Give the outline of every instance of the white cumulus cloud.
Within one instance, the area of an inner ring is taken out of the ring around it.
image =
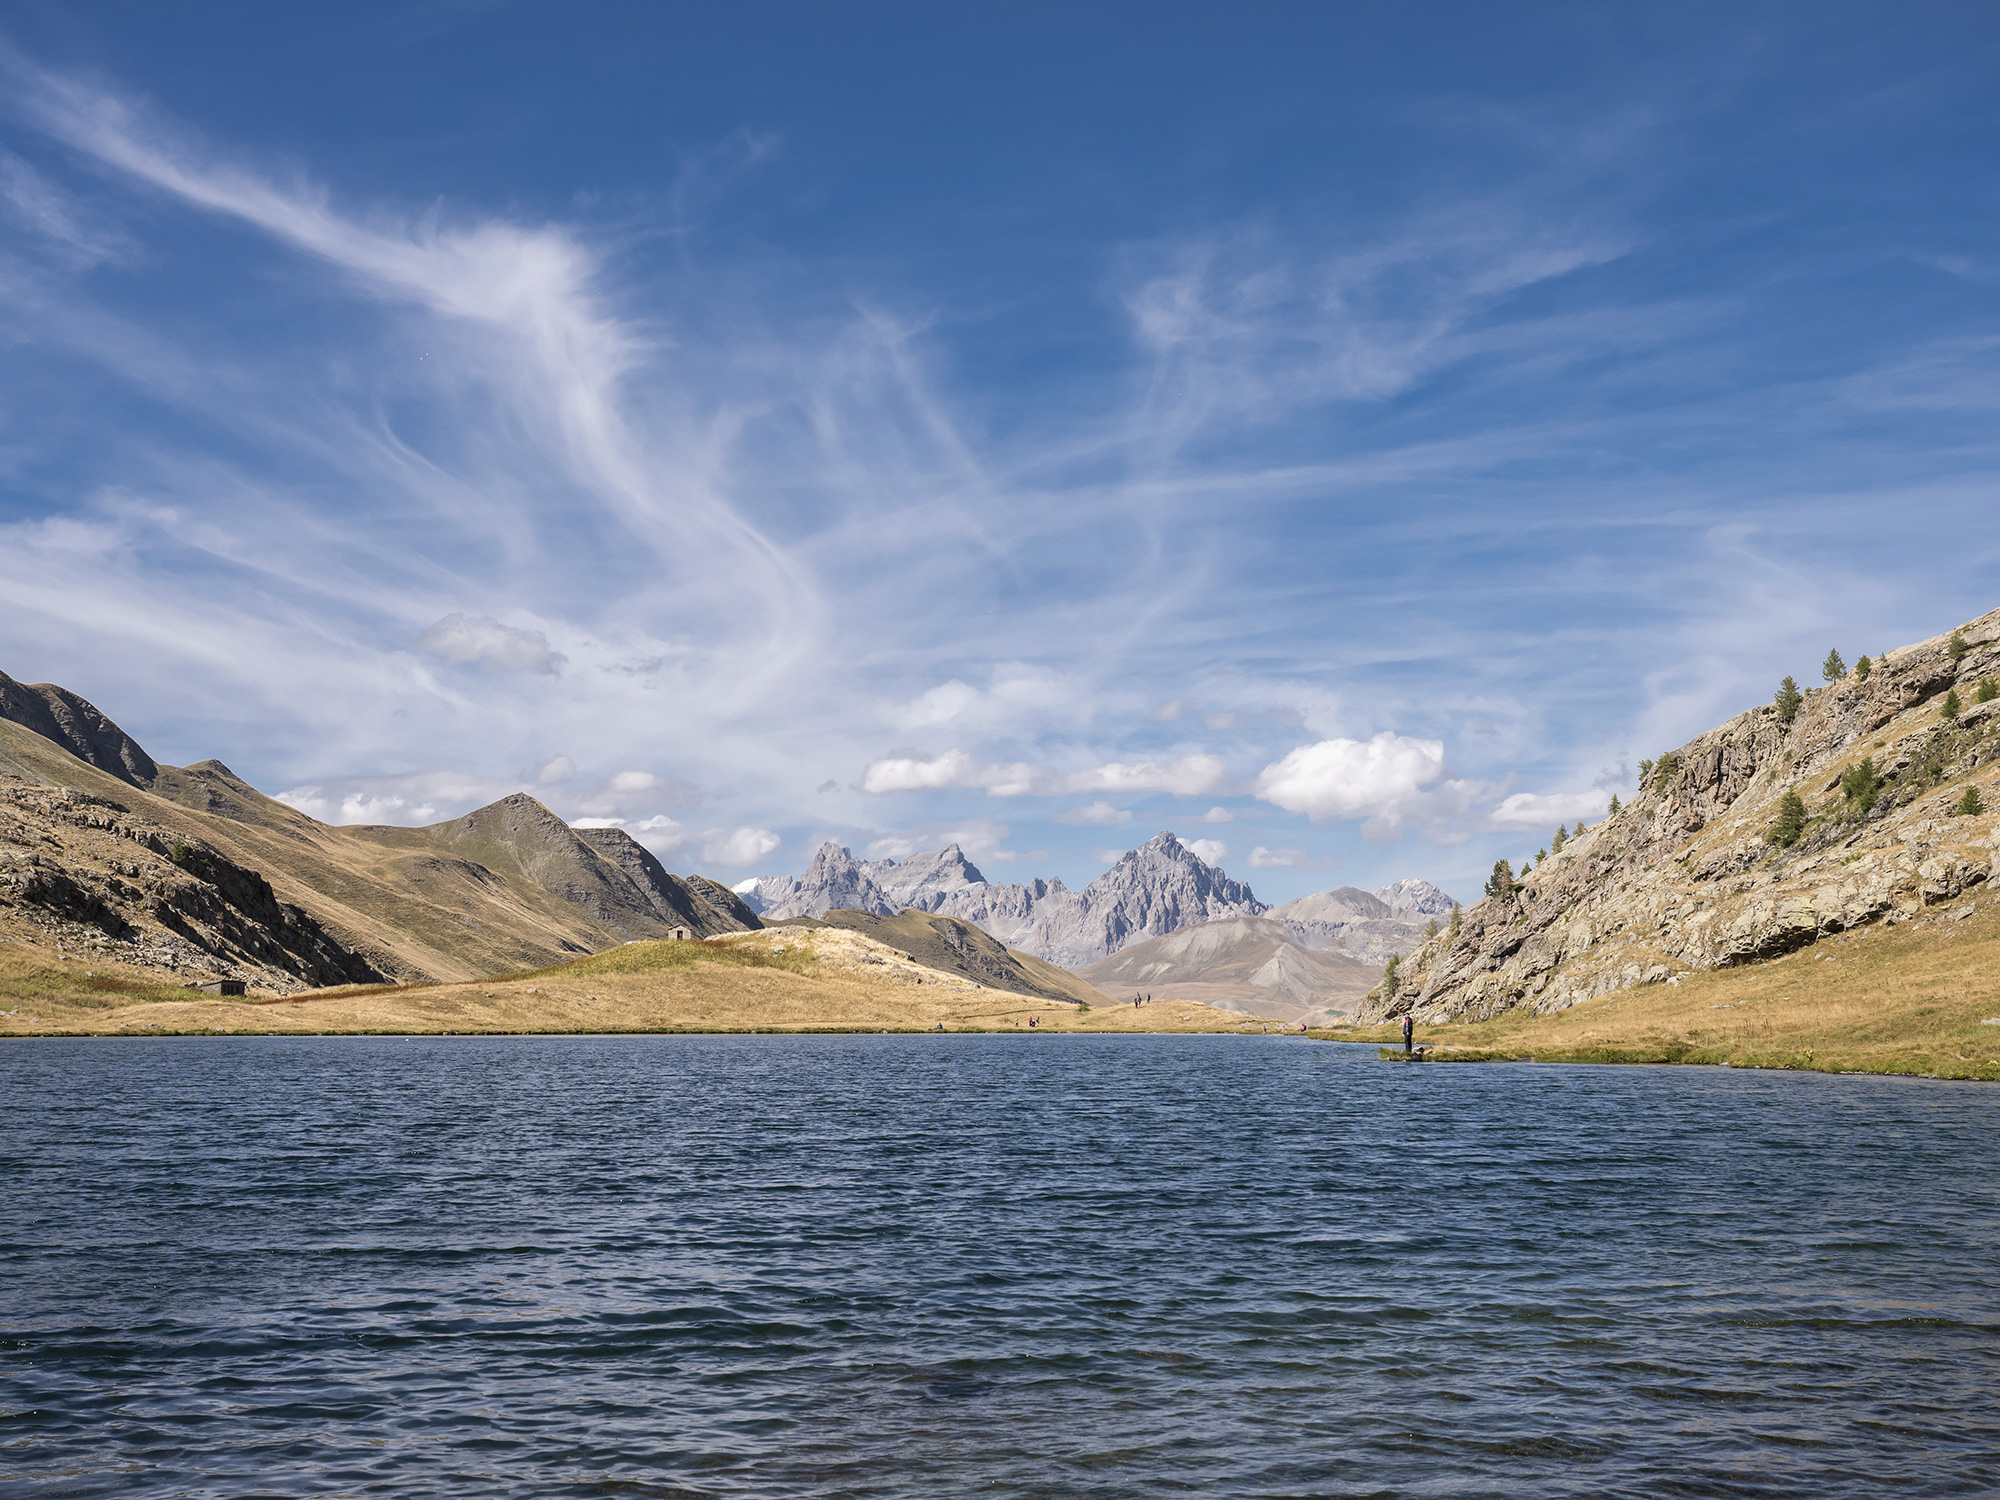
[[[1051,821],[1068,825],[1115,825],[1130,821],[1132,815],[1131,811],[1118,809],[1106,802],[1098,801],[1070,809],[1055,816]]]
[[[1199,858],[1210,865],[1219,865],[1229,852],[1225,842],[1217,840],[1202,839],[1187,842],[1186,847]]]
[[[1149,760],[1111,763],[1064,777],[1061,785],[1066,791],[1166,792],[1179,796],[1192,796],[1219,791],[1228,785],[1227,767],[1217,756],[1193,754],[1168,762]]]
[[[1223,789],[1228,783],[1227,767],[1217,756],[1193,754],[1170,761],[1147,760],[1110,763],[1065,774],[1023,762],[988,764],[957,748],[930,757],[917,752],[896,752],[872,762],[863,773],[863,790],[874,793],[921,790],[979,788],[994,796],[1045,795],[1098,791],[1126,794],[1161,792],[1187,797]]]
[[[1419,826],[1439,833],[1466,814],[1472,801],[1486,789],[1478,783],[1449,779],[1442,741],[1405,737],[1385,730],[1366,741],[1336,738],[1297,748],[1262,771],[1254,795],[1289,812],[1302,813],[1316,822],[1332,818],[1363,819],[1363,835],[1378,840],[1404,827]]]
[[[509,626],[489,617],[456,613],[443,617],[420,635],[416,643],[420,650],[454,665],[475,664],[488,671],[556,674],[568,659],[552,650],[544,633]]]
[[[577,772],[577,765],[568,755],[557,754],[536,767],[530,779],[543,786],[563,784],[573,779]]]
[[[1307,850],[1295,848],[1272,849],[1261,846],[1255,846],[1248,857],[1250,867],[1260,869],[1283,868],[1310,868],[1312,862]]]
[[[777,849],[782,841],[778,835],[767,829],[745,826],[725,834],[720,831],[712,832],[705,838],[702,853],[705,861],[729,867],[742,867],[752,865]]]
[[[1557,824],[1601,816],[1608,808],[1609,794],[1600,788],[1581,792],[1548,794],[1518,793],[1510,795],[1494,806],[1489,815],[1490,822],[1497,828],[1542,830]]]

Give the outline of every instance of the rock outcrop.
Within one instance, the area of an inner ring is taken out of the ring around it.
[[[60,947],[66,933],[79,959],[109,941],[129,957],[171,973],[234,979],[278,989],[378,982],[385,976],[335,937],[310,913],[277,898],[269,881],[207,843],[136,813],[119,798],[0,777],[0,905],[50,934]]]
[[[649,929],[663,923],[667,928],[685,927],[700,937],[753,929],[763,925],[725,886],[696,877],[683,878],[669,873],[655,856],[620,827],[575,829],[573,834],[605,864],[622,873],[630,885],[608,892],[624,904],[635,898],[644,903]],[[614,909],[599,918],[617,931],[625,914]]]
[[[1362,1013],[1370,1018],[1410,1011],[1425,1022],[1484,1017],[1521,1005],[1546,1013],[1631,985],[1672,981],[1679,971],[1762,962],[1865,923],[1905,921],[1989,879],[1999,842],[1994,811],[2000,804],[2000,685],[2000,636],[2000,610],[1952,632],[1888,653],[1864,681],[1857,671],[1806,695],[1789,718],[1775,705],[1750,710],[1665,756],[1626,806],[1463,914],[1460,923],[1410,953],[1393,996],[1377,990]],[[1779,819],[1788,793],[1800,799],[1803,826],[1787,830]]]

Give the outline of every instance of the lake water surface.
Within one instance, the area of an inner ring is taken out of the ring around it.
[[[1392,1066],[1366,1050],[1263,1037],[1048,1037],[159,1039],[10,1043],[0,1057],[0,1489],[10,1496],[1922,1496],[2000,1494],[2000,1088],[1686,1067]]]

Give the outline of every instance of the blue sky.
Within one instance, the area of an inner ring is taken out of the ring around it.
[[[6,5],[0,23],[0,670],[84,692],[169,762],[219,756],[257,785],[334,821],[431,822],[526,786],[568,817],[620,821],[677,867],[731,878],[797,870],[824,837],[883,855],[959,839],[993,878],[1091,878],[1118,851],[1172,827],[1269,899],[1419,874],[1459,893],[1631,785],[1634,765],[1768,696],[1780,676],[1930,635],[1995,606],[2000,257],[1995,250],[1999,24],[1989,6],[1641,6],[593,6],[434,4],[332,7]]]

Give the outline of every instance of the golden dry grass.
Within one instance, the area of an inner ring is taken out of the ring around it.
[[[913,963],[904,955],[853,932],[772,929],[709,943],[634,943],[559,966],[477,982],[342,988],[284,997],[198,998],[104,963],[58,962],[49,951],[0,946],[0,1036],[104,1034],[346,1034],[907,1031],[943,1028],[947,1031],[1214,1032],[1267,1024],[1206,1006],[1080,1006],[989,989]]]
[[[1517,1009],[1490,1021],[1417,1027],[1415,1041],[1433,1046],[1440,1061],[1530,1057],[1537,1061],[1726,1063],[1741,1066],[1914,1074],[1944,1078],[2000,1080],[2000,1023],[2000,981],[2000,897],[1983,895],[1933,911],[1917,921],[1828,938],[1783,959],[1745,968],[1685,974],[1679,983],[1627,990],[1539,1018]],[[1344,1028],[1314,1033],[1346,1040],[1400,1041],[1398,1027]]]

